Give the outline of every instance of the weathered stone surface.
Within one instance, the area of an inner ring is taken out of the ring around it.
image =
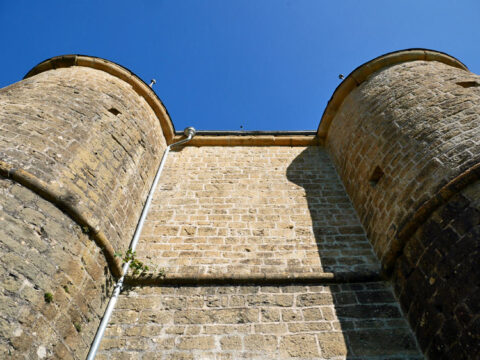
[[[42,186],[35,190],[46,199],[49,192],[57,194],[63,205],[61,211],[53,205],[25,187],[0,177],[0,251],[2,262],[0,269],[0,314],[1,320],[0,345],[15,357],[78,359],[84,359],[104,310],[106,297],[110,294],[111,284],[104,256],[89,236],[94,231],[101,231],[117,251],[124,251],[128,246],[165,144],[158,120],[145,100],[136,93],[129,84],[105,72],[90,68],[72,67],[47,71],[0,90],[0,159],[2,167],[11,166],[14,171],[24,171]],[[66,215],[70,209],[76,209],[93,228],[81,226]]]
[[[132,287],[122,295],[103,341],[99,359],[400,359],[421,359],[417,344],[388,285],[384,282],[358,283],[360,275],[377,274],[380,267],[366,233],[389,276],[393,269],[395,290],[423,351],[430,358],[476,358],[480,356],[478,267],[480,230],[480,184],[472,183],[429,214],[423,206],[429,201],[443,199],[436,191],[479,161],[479,103],[478,76],[434,61],[403,62],[377,72],[349,93],[333,120],[325,147],[250,146],[188,147],[171,152],[138,248],[141,260],[166,269],[167,279],[189,278],[190,285],[206,274],[225,286],[158,286]],[[0,159],[4,165],[28,171],[46,187],[61,195],[64,212],[71,207],[80,208],[96,229],[103,231],[116,250],[124,250],[129,242],[165,143],[157,118],[144,99],[122,81],[102,71],[74,66],[47,71],[0,91]],[[112,287],[102,254],[82,228],[54,206],[26,188],[0,178],[0,252],[3,262],[0,269],[0,352],[23,358],[84,359],[105,304],[105,296]],[[267,283],[263,277],[284,281],[289,275],[322,274],[335,283],[318,285]],[[418,229],[402,232],[413,221]],[[242,144],[247,138],[237,138],[230,144]],[[234,277],[245,279],[240,287]],[[2,176],[12,175],[3,168]]]
[[[396,351],[400,352],[404,355],[418,356],[418,351],[415,342],[408,329],[396,329],[378,330],[353,331],[348,331],[348,345],[351,350],[352,355],[364,357],[373,356],[385,356],[385,349],[389,349],[393,354]]]
[[[330,333],[331,332],[316,334],[321,351],[322,358],[332,358],[338,356],[344,356],[348,354],[347,348],[344,337],[341,333],[336,332]]]
[[[390,288],[385,283],[366,283],[326,286],[243,286],[195,287],[168,287],[136,288],[122,295],[106,334],[106,345],[102,344],[100,354],[107,359],[116,359],[121,352],[145,358],[147,350],[165,359],[190,356],[194,359],[240,358],[257,359],[330,359],[354,356],[365,359],[381,356],[385,358],[420,359],[414,338],[399,310]],[[251,303],[252,298],[268,298],[281,295],[293,299],[287,308],[283,302],[264,301]],[[342,294],[351,294],[356,300],[355,304],[341,303]],[[158,322],[143,314],[160,313],[165,321]],[[172,297],[185,306],[181,307],[170,306]],[[226,298],[224,302],[211,303],[212,297]],[[300,299],[327,299],[320,302],[304,302]],[[357,311],[343,312],[343,306],[351,307]],[[130,320],[130,313],[136,313],[135,321]],[[135,344],[143,344],[141,350]]]
[[[403,63],[378,71],[351,92],[337,111],[329,130],[327,145],[340,176],[387,275],[394,272],[395,289],[423,351],[431,358],[462,358],[474,359],[480,356],[480,334],[474,323],[478,312],[469,308],[476,297],[480,276],[478,269],[480,229],[480,216],[478,183],[461,190],[468,182],[478,181],[475,168],[480,162],[480,92],[475,84],[480,83],[480,76],[437,62],[415,61]],[[363,339],[368,349],[368,339]],[[386,338],[386,343],[395,344]]]
[[[104,257],[97,245],[67,216],[31,191],[9,180],[0,178],[0,250],[2,261],[0,265],[0,347],[3,351],[2,358],[11,353],[12,358],[42,358],[83,359],[87,354],[107,302],[112,283]]]
[[[0,90],[0,160],[20,169],[26,170],[52,187],[65,193],[65,198],[73,205],[87,210],[116,250],[123,251],[128,246],[137,223],[141,207],[151,184],[165,144],[159,122],[149,105],[127,83],[105,72],[85,67],[71,67],[47,71]]]
[[[193,275],[198,274],[224,275],[229,274],[237,275],[336,272],[361,272],[365,270],[378,270],[378,263],[325,150],[320,147],[243,147],[188,147],[170,154],[142,234],[138,247],[139,258],[166,269],[167,274]]]
[[[429,199],[444,185],[474,164],[480,162],[480,92],[478,87],[464,88],[457,83],[464,81],[480,81],[480,76],[434,61],[412,61],[386,68],[374,74],[349,94],[335,115],[328,133],[327,146],[341,178],[377,254],[386,266],[391,267],[398,244],[396,236],[404,224],[425,201]]]

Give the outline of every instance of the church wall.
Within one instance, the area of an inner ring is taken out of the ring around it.
[[[100,359],[139,358],[330,358],[339,356],[375,359],[385,356],[401,359],[422,359],[404,312],[426,356],[475,357],[478,341],[478,262],[480,118],[480,77],[466,71],[462,64],[444,54],[420,50],[409,50],[380,57],[354,71],[326,112],[328,119],[317,136],[208,136],[170,153],[139,242],[136,257],[150,267],[149,275],[130,275],[101,346]],[[84,359],[100,320],[115,276],[119,276],[120,262],[113,254],[127,249],[165,146],[176,138],[165,108],[148,86],[124,68],[99,58],[70,55],[46,60],[31,71],[23,81],[0,90],[0,351],[18,358]]]
[[[127,282],[130,287],[123,293],[101,346],[99,359],[115,359],[119,357],[146,359],[285,359],[289,358],[318,359],[355,356],[370,360],[382,355],[400,358],[417,359],[421,358],[414,338],[389,285],[379,279],[380,266],[324,147],[227,146],[188,146],[171,153],[161,178],[137,250],[138,258],[150,266],[165,270],[164,277],[158,275],[158,269],[145,276],[130,276]]]

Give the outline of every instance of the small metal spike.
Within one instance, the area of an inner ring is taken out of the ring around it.
[[[152,88],[155,83],[156,85],[156,80],[154,79],[152,79],[149,85],[150,88]]]

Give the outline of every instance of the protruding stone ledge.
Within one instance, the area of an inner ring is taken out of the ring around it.
[[[119,260],[115,256],[115,252],[112,246],[104,234],[99,227],[99,222],[88,210],[82,209],[82,205],[73,201],[73,197],[69,195],[68,191],[61,191],[46,183],[23,169],[17,169],[10,165],[0,160],[0,176],[10,179],[19,184],[29,189],[47,201],[49,201],[66,214],[80,226],[84,232],[89,234],[100,248],[104,255],[111,272],[117,278],[121,276],[122,270]]]
[[[400,63],[414,61],[437,61],[445,64],[454,67],[467,71],[469,71],[465,65],[455,58],[445,53],[426,49],[408,49],[389,53],[378,57],[358,67],[344,79],[334,92],[325,109],[317,132],[318,137],[322,139],[326,139],[329,129],[332,120],[345,99],[349,94],[372,74],[380,70]]]
[[[387,252],[382,260],[383,271],[386,277],[389,277],[394,267],[396,260],[401,254],[406,244],[410,238],[417,230],[430,216],[434,211],[444,204],[456,194],[474,182],[480,180],[480,163],[471,167],[457,176],[444,186],[431,198],[420,206],[417,210],[400,228],[395,242],[393,242],[389,252]]]
[[[276,285],[309,284],[324,284],[347,283],[370,282],[381,281],[380,272],[372,269],[359,272],[347,272],[333,273],[329,272],[323,273],[282,273],[272,274],[268,273],[243,275],[229,274],[202,274],[194,275],[166,274],[166,276],[157,276],[152,274],[148,274],[144,276],[127,276],[125,282],[127,285],[134,286],[154,285],[159,286],[185,286],[208,285],[263,285],[261,286]]]
[[[323,142],[313,135],[255,135],[237,136],[233,135],[217,136],[201,135],[199,134],[192,139],[186,146],[310,146],[323,145]],[[175,142],[185,138],[179,135],[175,135],[174,142]]]
[[[73,55],[69,55],[57,56],[46,60],[37,65],[28,72],[24,77],[25,79],[46,71],[61,68],[66,68],[76,66],[88,67],[105,72],[122,80],[131,85],[134,91],[139,95],[143,97],[152,109],[160,122],[167,144],[171,144],[174,137],[175,131],[167,110],[160,99],[151,88],[136,75],[132,72],[124,67],[113,62],[97,57],[71,54]]]

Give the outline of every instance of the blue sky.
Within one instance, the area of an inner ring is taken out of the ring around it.
[[[0,0],[0,31],[3,51],[0,60],[0,87],[19,81],[34,65],[53,56],[74,53],[103,57],[125,66],[147,82],[154,77],[157,81],[154,89],[166,106],[177,130],[191,125],[203,130],[256,130],[315,130],[328,101],[339,82],[338,73],[348,74],[359,65],[386,52],[415,47],[424,47],[449,53],[463,62],[475,73],[480,73],[480,1],[385,1],[255,0],[87,1],[16,1]]]

